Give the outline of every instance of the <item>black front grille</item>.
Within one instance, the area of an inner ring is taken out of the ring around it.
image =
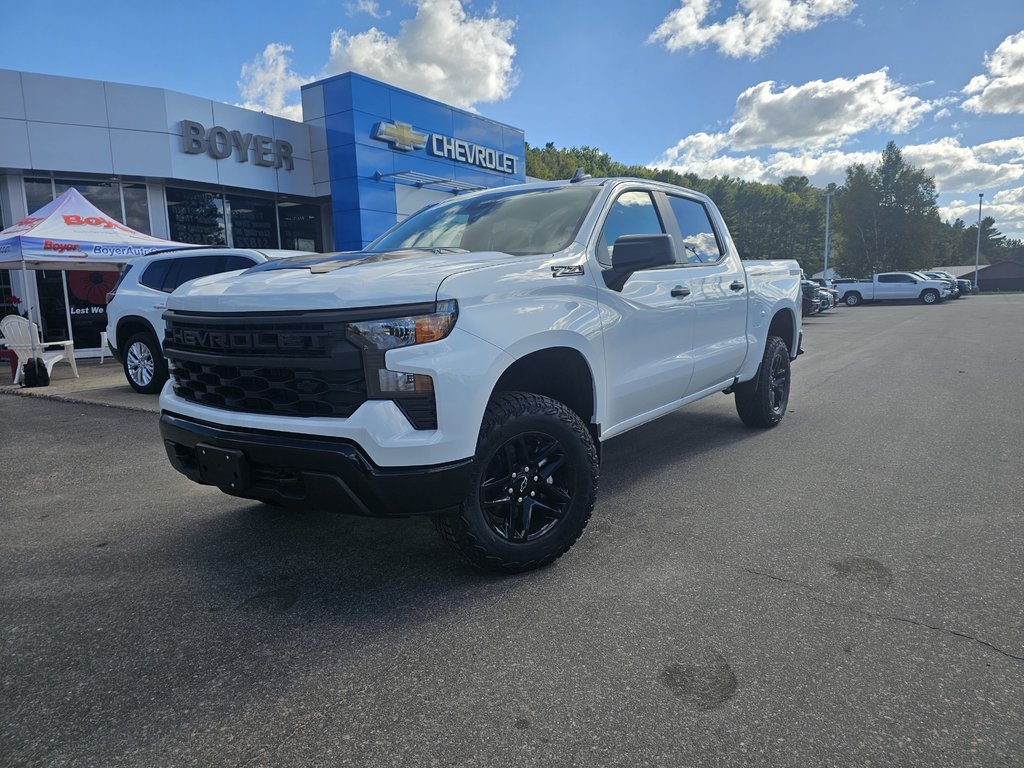
[[[182,398],[205,405],[237,411],[295,416],[350,416],[366,399],[365,377],[361,369],[340,371],[277,367],[258,367],[207,363],[194,360],[181,360],[171,357],[170,361],[175,393]]]
[[[299,313],[284,315],[228,315],[216,316],[167,312],[164,350],[177,396],[204,405],[241,412],[310,417],[349,417],[368,397],[362,350],[346,339],[347,316],[337,312]]]
[[[381,393],[378,372],[384,365],[384,352],[362,349],[346,338],[348,322],[433,311],[434,304],[350,310],[262,314],[258,313],[219,315],[170,311],[165,314],[166,327],[164,349],[175,395],[202,405],[240,412],[307,417],[349,417],[368,399],[393,399],[416,429],[437,429],[436,402],[433,392]]]

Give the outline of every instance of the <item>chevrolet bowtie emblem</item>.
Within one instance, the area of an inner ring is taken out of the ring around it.
[[[427,134],[415,131],[411,124],[397,121],[391,123],[380,122],[375,127],[373,138],[391,143],[395,149],[406,151],[424,148],[426,144]]]

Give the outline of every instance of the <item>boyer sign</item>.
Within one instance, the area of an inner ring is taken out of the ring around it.
[[[206,154],[217,160],[226,159],[234,155],[236,161],[242,163],[251,161],[254,165],[282,169],[290,171],[294,168],[293,147],[290,142],[261,135],[232,130],[219,126],[214,126],[208,129],[201,123],[190,120],[181,120],[180,125],[183,152],[190,154]]]

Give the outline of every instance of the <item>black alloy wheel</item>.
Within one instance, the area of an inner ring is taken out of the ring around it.
[[[475,566],[499,573],[519,573],[551,564],[572,547],[588,523],[596,500],[599,466],[594,438],[579,416],[565,404],[548,397],[526,392],[505,392],[494,394],[483,417],[474,464],[474,471],[460,510],[433,518],[441,538]]]
[[[479,503],[491,532],[505,540],[514,543],[533,541],[547,534],[563,519],[575,493],[573,471],[565,450],[555,437],[541,432],[521,433],[498,447],[486,461],[482,482],[479,487]]]
[[[757,374],[752,380],[737,385],[734,389],[737,412],[744,424],[751,427],[770,428],[780,423],[785,415],[788,404],[791,382],[791,366],[788,347],[780,337],[770,336],[767,341],[762,361]]]
[[[768,386],[769,409],[781,419],[788,401],[790,380],[790,372],[787,357],[780,355],[774,355],[769,371]]]

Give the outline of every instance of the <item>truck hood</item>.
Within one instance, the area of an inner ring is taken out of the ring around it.
[[[389,252],[349,252],[333,254],[312,254],[264,263],[243,271],[205,277],[184,284],[169,297],[166,308],[187,311],[219,312],[286,311],[408,304],[434,301],[441,282],[453,274],[517,260],[521,258],[498,252],[468,252],[458,249],[409,249]]]

